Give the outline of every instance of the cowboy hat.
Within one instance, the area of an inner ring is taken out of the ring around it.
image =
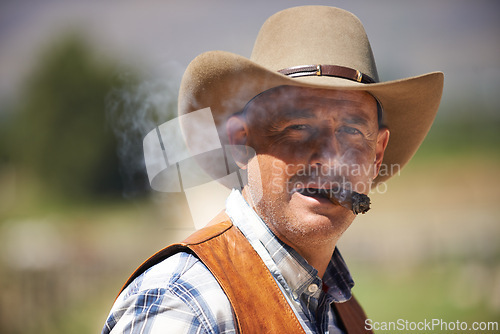
[[[420,146],[431,126],[438,109],[442,93],[444,76],[440,71],[419,76],[380,83],[370,44],[361,21],[351,13],[338,8],[323,6],[302,6],[284,10],[273,15],[264,23],[258,35],[250,59],[225,51],[212,51],[201,54],[188,65],[181,82],[178,107],[179,115],[185,115],[203,108],[210,107],[223,146],[229,144],[224,124],[229,116],[239,111],[256,95],[274,87],[285,85],[333,89],[367,91],[377,99],[383,109],[383,121],[392,133],[382,163],[389,168],[374,180],[374,185],[389,178],[408,162]],[[198,157],[201,165],[212,177],[219,178],[235,169],[228,157],[210,153]],[[181,117],[181,125],[188,147],[193,148],[203,142],[203,125],[194,127],[183,122]]]

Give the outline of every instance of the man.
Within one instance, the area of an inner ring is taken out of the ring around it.
[[[243,191],[233,190],[226,203],[226,210],[183,243],[169,247],[152,257],[131,278],[113,306],[103,332],[168,333],[322,333],[363,332],[365,315],[350,292],[354,283],[336,246],[337,241],[354,220],[356,211],[337,194],[368,194],[371,187],[390,177],[394,166],[401,167],[411,158],[426,135],[437,111],[442,92],[443,74],[435,73],[391,82],[379,83],[372,52],[362,25],[351,13],[335,8],[319,6],[295,7],[278,13],[267,20],[260,31],[250,59],[222,51],[204,53],[192,61],[184,75],[179,96],[179,112],[183,115],[210,106],[222,144],[229,146],[234,163],[247,174]],[[209,156],[199,162],[215,179],[220,177],[219,165]],[[192,140],[194,127],[181,124],[188,145],[192,148],[201,144]],[[232,160],[227,156],[223,167],[227,169]]]

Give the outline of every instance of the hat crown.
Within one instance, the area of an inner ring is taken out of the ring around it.
[[[259,33],[250,59],[255,62],[273,71],[301,65],[335,65],[347,67],[358,70],[379,82],[374,58],[369,41],[361,21],[354,14],[338,8],[322,6],[304,6],[287,9],[279,12],[270,17],[263,25]]]

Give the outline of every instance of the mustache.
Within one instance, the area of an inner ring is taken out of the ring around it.
[[[288,193],[297,192],[309,196],[321,196],[327,198],[333,203],[344,207],[350,210],[356,215],[360,213],[364,214],[370,209],[371,201],[367,195],[354,191],[351,183],[345,177],[325,178],[318,177],[314,178],[297,175],[291,178],[288,184]]]
[[[296,175],[291,176],[287,183],[287,190],[290,192],[299,189],[309,188],[318,189],[334,190],[339,189],[352,189],[352,184],[347,177],[343,176],[336,176],[312,175]]]

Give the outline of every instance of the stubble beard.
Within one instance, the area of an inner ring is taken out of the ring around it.
[[[285,243],[295,245],[299,247],[323,246],[328,243],[335,243],[345,230],[331,221],[327,224],[304,223],[304,218],[299,216],[294,212],[286,208],[287,199],[285,194],[280,194],[275,198],[269,194],[263,193],[262,187],[259,187],[260,182],[256,185],[250,174],[246,191],[249,197],[251,205],[264,222],[279,239]]]

